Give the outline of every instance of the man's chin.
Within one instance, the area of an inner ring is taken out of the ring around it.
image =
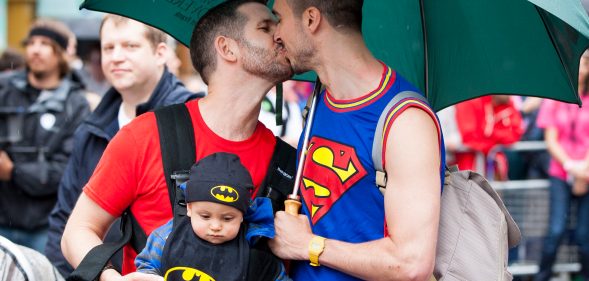
[[[291,75],[296,75],[305,73],[312,70],[310,68],[304,67],[296,63],[297,62],[289,59],[288,62],[290,65],[291,70],[293,74]]]
[[[41,69],[29,68],[29,72],[37,79],[43,79],[51,74],[51,72],[44,69]]]

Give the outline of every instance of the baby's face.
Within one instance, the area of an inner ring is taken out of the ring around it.
[[[187,214],[191,219],[192,228],[196,235],[202,239],[214,244],[221,244],[235,238],[239,231],[241,223],[243,219],[243,215],[238,209],[221,204],[210,202],[201,201],[199,202],[192,202],[187,204]]]

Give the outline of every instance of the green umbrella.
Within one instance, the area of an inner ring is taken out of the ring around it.
[[[579,0],[419,0],[365,0],[363,31],[368,46],[375,56],[391,66],[426,93],[432,106],[437,110],[461,101],[488,94],[513,94],[543,97],[580,104],[577,92],[578,65],[581,54],[589,45],[589,19]],[[135,19],[165,31],[184,44],[188,46],[194,24],[209,8],[224,0],[86,0],[81,4],[81,8],[118,14]],[[313,81],[314,74],[304,74],[294,78]]]

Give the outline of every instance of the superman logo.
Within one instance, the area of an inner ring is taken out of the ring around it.
[[[347,190],[365,176],[367,173],[365,169],[362,165],[353,147],[315,136],[310,141],[304,166],[302,179],[299,188],[303,196],[305,205],[310,213],[312,223],[315,224],[322,218],[341,197]]]

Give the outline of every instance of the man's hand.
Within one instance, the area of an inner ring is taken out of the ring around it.
[[[308,251],[308,245],[313,236],[308,218],[304,215],[295,216],[288,214],[283,211],[278,211],[275,216],[275,228],[276,234],[275,238],[269,241],[269,245],[273,253],[279,257],[286,260],[308,260],[309,256]]]
[[[589,166],[586,161],[569,160],[562,164],[566,172],[570,174],[577,179],[581,179],[585,181],[589,181]]]
[[[13,162],[5,151],[1,150],[0,151],[0,181],[7,181],[11,180],[12,172],[14,167],[14,163]]]
[[[164,279],[162,276],[151,274],[136,272],[130,273],[124,276],[122,276],[114,270],[105,270],[100,277],[100,281],[163,281]]]

